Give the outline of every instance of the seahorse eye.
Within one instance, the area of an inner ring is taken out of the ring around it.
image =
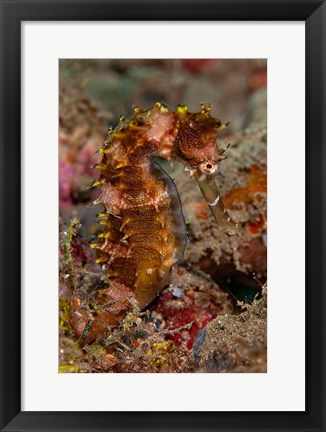
[[[210,160],[202,162],[199,166],[199,169],[201,173],[206,175],[207,176],[212,177],[216,175],[217,175],[219,168],[218,162],[211,160]]]

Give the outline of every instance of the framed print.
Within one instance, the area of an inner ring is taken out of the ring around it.
[[[324,274],[325,1],[213,2],[72,1],[15,2],[2,0],[1,161],[1,297],[1,430],[248,430],[324,430],[325,377]]]

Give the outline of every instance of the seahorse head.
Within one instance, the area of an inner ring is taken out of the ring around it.
[[[225,158],[223,155],[224,150],[218,147],[217,142],[217,136],[218,130],[227,126],[217,119],[211,116],[211,107],[202,105],[200,113],[189,113],[187,106],[179,106],[176,112],[177,120],[177,133],[173,144],[172,153],[174,157],[185,165],[190,171],[199,169],[204,174],[214,176],[218,173],[219,162]]]

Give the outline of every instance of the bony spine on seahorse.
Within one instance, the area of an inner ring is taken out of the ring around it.
[[[100,176],[92,185],[100,187],[100,194],[94,204],[102,204],[105,210],[100,215],[103,230],[99,235],[99,241],[90,246],[97,250],[97,262],[107,271],[109,287],[99,291],[97,300],[102,309],[90,327],[89,340],[101,335],[109,325],[114,325],[120,322],[135,302],[142,311],[168,283],[172,266],[182,258],[186,242],[186,229],[179,196],[173,181],[153,159],[154,155],[169,160],[176,160],[184,164],[186,169],[195,177],[202,192],[211,209],[220,229],[232,234],[236,227],[224,209],[214,178],[218,172],[220,162],[225,158],[224,154],[225,149],[218,148],[216,143],[218,130],[227,126],[211,116],[209,107],[202,105],[200,113],[190,113],[186,106],[179,106],[176,111],[170,111],[162,104],[156,103],[152,109],[144,111],[136,107],[130,120],[121,117],[119,125],[110,131],[99,152],[102,156],[101,162],[94,167],[101,170]]]

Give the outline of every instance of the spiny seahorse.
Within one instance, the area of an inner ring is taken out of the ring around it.
[[[108,287],[98,291],[98,301],[101,311],[92,322],[87,339],[89,341],[101,335],[109,325],[114,325],[120,322],[135,303],[141,311],[155,298],[168,283],[172,266],[182,258],[186,243],[186,229],[180,201],[176,187],[172,179],[153,159],[156,155],[168,160],[176,160],[185,165],[185,170],[195,177],[214,215],[220,229],[232,234],[236,227],[230,219],[219,196],[215,181],[225,150],[217,146],[217,131],[227,126],[210,115],[211,107],[202,105],[200,113],[189,113],[187,106],[179,106],[176,111],[170,111],[162,104],[156,103],[152,109],[144,110],[134,107],[133,116],[128,120],[121,116],[119,125],[108,132],[107,137],[98,153],[102,154],[102,161],[93,167],[101,170],[100,176],[91,186],[99,186],[100,194],[93,204],[102,204],[105,210],[99,214],[103,228],[96,243],[90,246],[97,251],[97,261],[108,274]]]

